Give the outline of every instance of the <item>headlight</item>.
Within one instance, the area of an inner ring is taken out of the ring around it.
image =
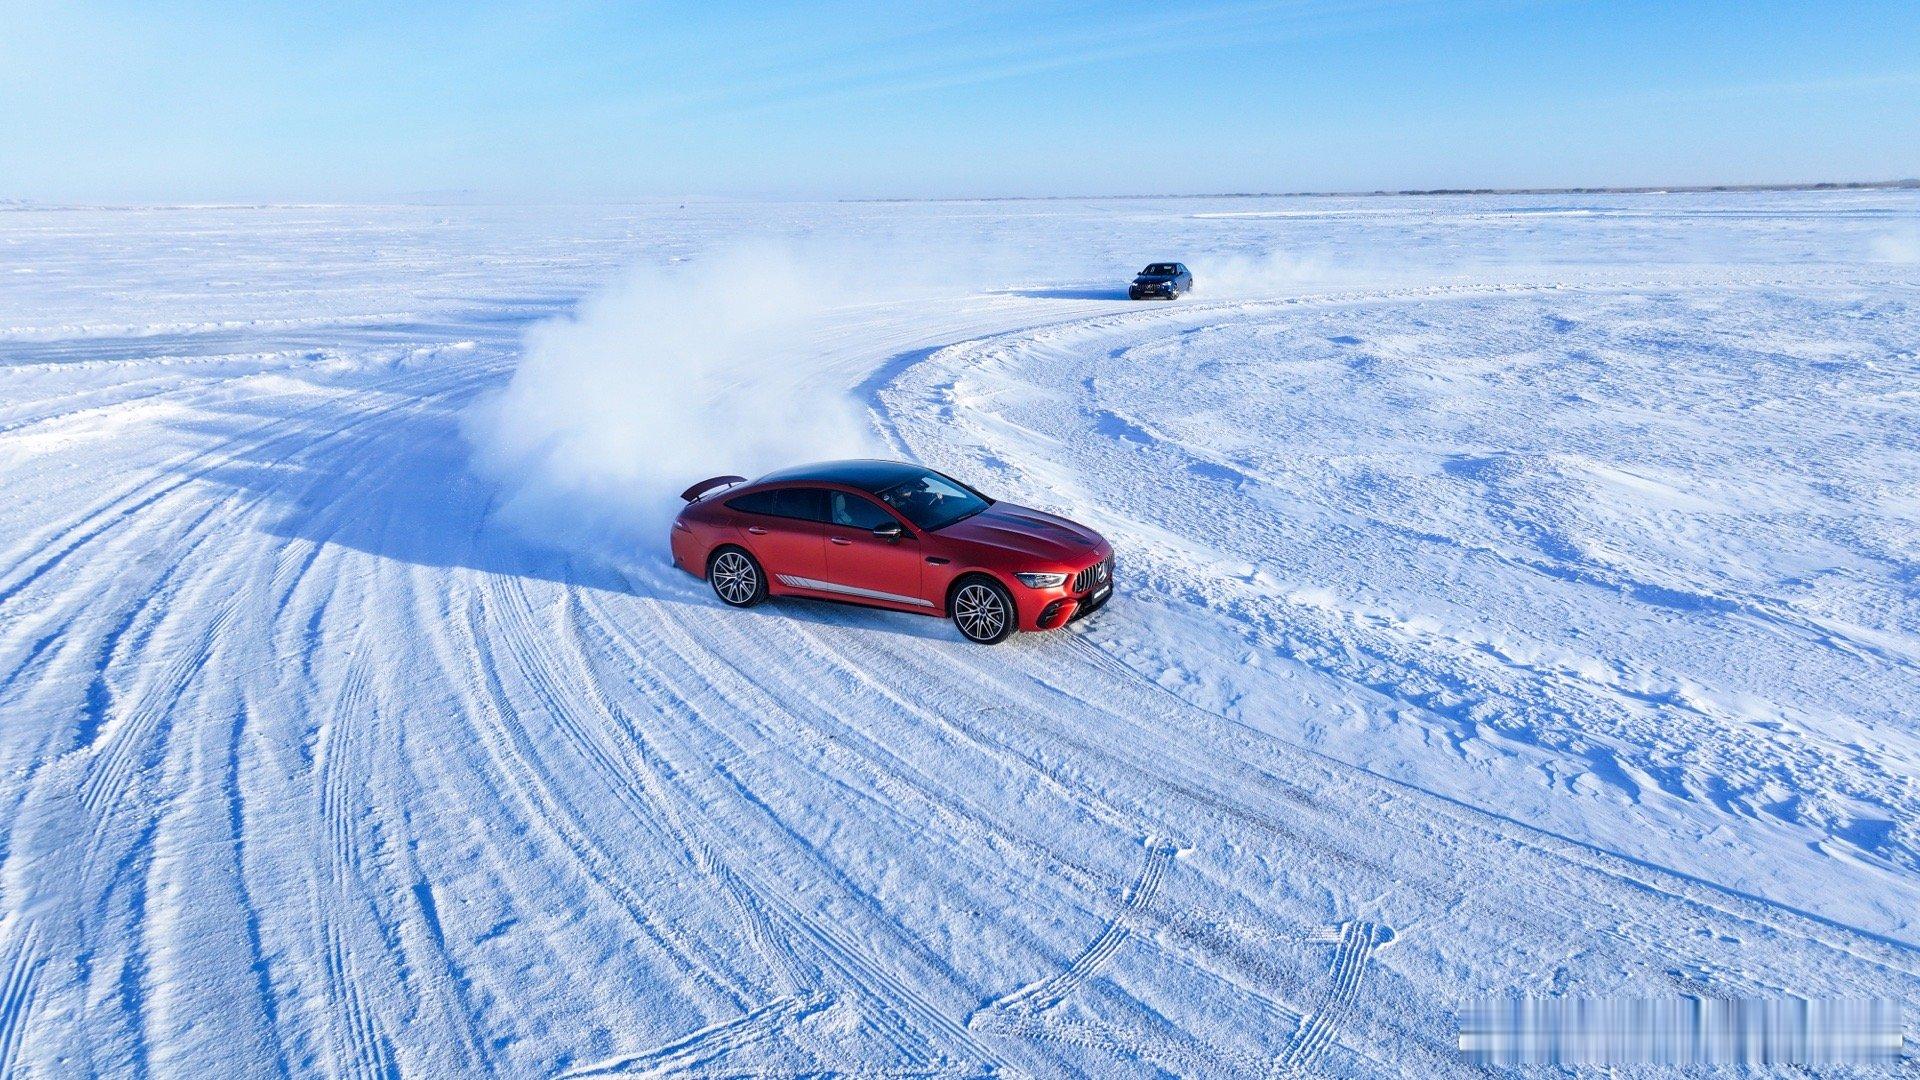
[[[1063,585],[1067,579],[1068,575],[1064,573],[1017,573],[1016,577],[1021,583],[1029,587],[1037,589],[1054,588]]]

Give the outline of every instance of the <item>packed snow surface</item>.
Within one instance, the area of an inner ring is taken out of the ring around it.
[[[0,1075],[1407,1075],[1464,1075],[1453,1018],[1472,999],[1516,994],[1920,997],[1920,286],[1913,193],[577,207],[0,209]],[[1120,554],[1117,602],[1071,629],[979,649],[936,619],[795,601],[729,611],[665,559],[672,493],[692,480],[850,451],[911,458],[1103,530]],[[1165,258],[1193,267],[1197,291],[1171,305],[1125,301],[1131,272]]]

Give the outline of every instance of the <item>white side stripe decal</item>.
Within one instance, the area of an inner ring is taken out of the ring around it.
[[[921,598],[883,592],[790,575],[777,575],[780,582],[791,587],[800,588],[925,607],[933,607],[932,602]]]

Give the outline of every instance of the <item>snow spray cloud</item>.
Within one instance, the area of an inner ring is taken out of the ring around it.
[[[477,403],[464,419],[476,470],[504,488],[499,516],[506,525],[543,541],[574,549],[634,550],[636,543],[658,548],[680,491],[691,482],[720,473],[755,474],[785,463],[872,452],[871,429],[858,408],[837,387],[820,385],[797,360],[810,331],[827,321],[830,302],[809,286],[799,258],[789,249],[768,244],[735,248],[689,263],[635,270],[581,303],[573,314],[537,324],[527,332],[519,365],[507,387]]]
[[[1337,277],[1331,268],[1315,260],[1279,252],[1258,253],[1204,252],[1190,259],[1189,266],[1195,277],[1194,290],[1195,294],[1215,298],[1255,298],[1293,292],[1303,287],[1333,283]]]
[[[1909,228],[1880,234],[1872,240],[1871,249],[1874,258],[1882,262],[1906,265],[1920,263],[1920,228]]]

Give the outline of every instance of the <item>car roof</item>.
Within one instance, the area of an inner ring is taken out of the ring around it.
[[[839,484],[871,492],[878,492],[902,482],[927,474],[931,471],[921,466],[876,459],[848,459],[802,465],[776,471],[758,478],[754,484],[806,482]]]

